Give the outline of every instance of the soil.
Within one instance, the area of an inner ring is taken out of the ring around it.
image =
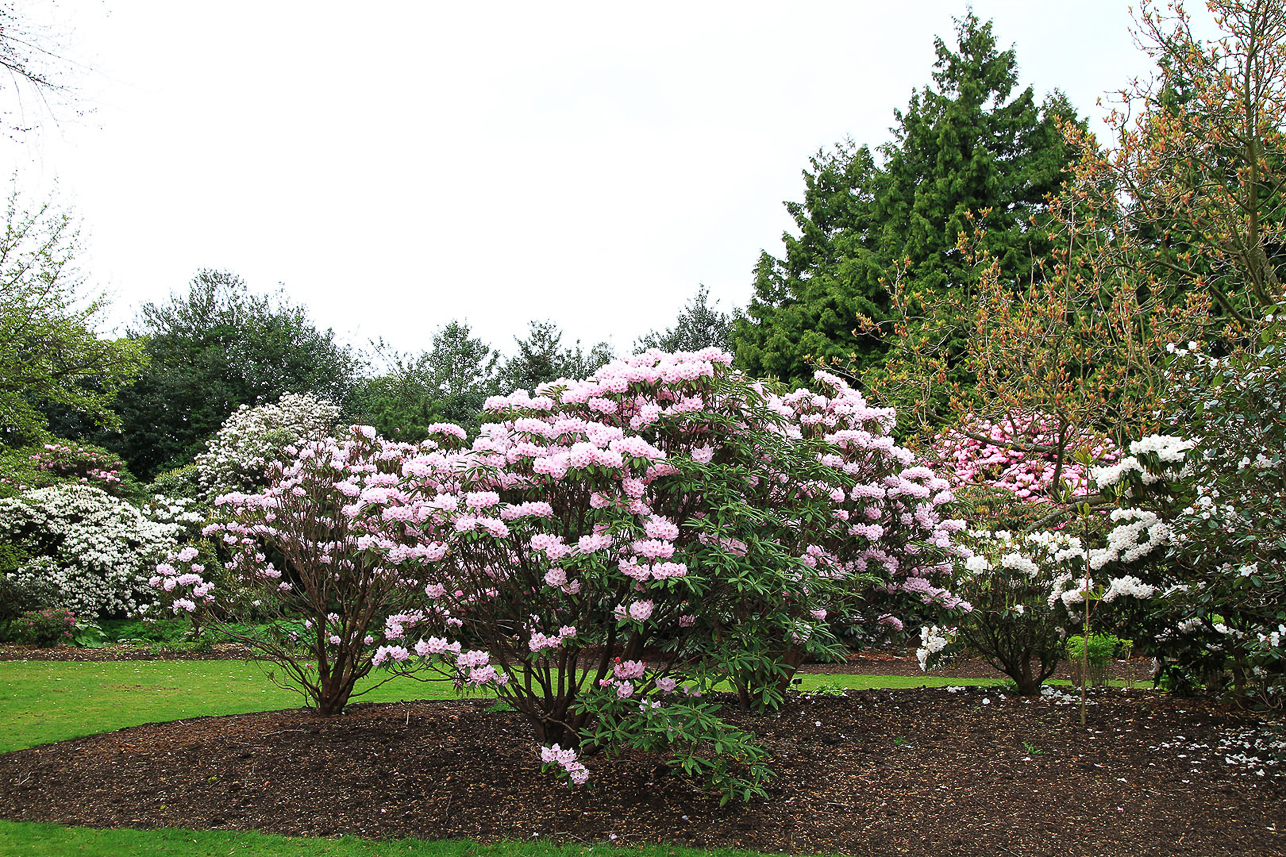
[[[107,827],[183,826],[328,836],[500,839],[630,843],[657,842],[797,853],[967,855],[1286,855],[1286,775],[1244,746],[1261,722],[1227,712],[1209,700],[1174,698],[1149,691],[1101,690],[1082,728],[1076,706],[1060,698],[1020,699],[991,688],[847,692],[847,696],[792,696],[780,715],[729,718],[754,730],[773,756],[768,799],[725,805],[648,754],[589,758],[590,786],[573,790],[541,772],[537,744],[520,717],[481,700],[352,706],[344,716],[322,720],[303,710],[205,718],[144,726],[0,755],[0,818]]]

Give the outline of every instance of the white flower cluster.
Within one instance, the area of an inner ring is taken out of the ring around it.
[[[340,411],[334,404],[303,394],[285,393],[278,402],[251,407],[243,405],[227,419],[217,434],[207,442],[207,450],[196,457],[200,485],[207,497],[234,491],[255,491],[262,487],[268,467],[277,460],[285,447],[303,442],[320,440],[330,435],[337,423]]]
[[[179,526],[187,536],[187,540],[196,540],[200,535],[200,531],[206,520],[206,507],[197,501],[189,498],[177,498],[155,493],[143,506],[142,510],[145,516],[159,524],[171,524]]]
[[[1152,435],[1130,443],[1130,455],[1114,465],[1092,468],[1091,479],[1101,489],[1116,485],[1129,472],[1139,472],[1141,480],[1145,485],[1176,478],[1181,475],[1187,452],[1195,446],[1194,442],[1179,437],[1164,435]],[[1155,473],[1143,466],[1137,457],[1154,452],[1160,461],[1167,466],[1161,473]]]
[[[0,537],[36,555],[10,575],[19,581],[42,580],[52,584],[62,596],[63,604],[79,616],[92,616],[135,613],[152,598],[146,581],[157,560],[176,547],[182,525],[151,520],[137,508],[91,485],[65,483],[26,493],[17,498],[0,500]]]
[[[934,655],[942,651],[955,639],[956,629],[952,628],[943,628],[935,625],[933,626],[922,626],[920,630],[921,645],[917,650],[917,658],[922,671],[926,671],[928,667],[928,661]]]
[[[1158,548],[1170,545],[1175,531],[1170,525],[1162,521],[1155,512],[1131,509],[1117,509],[1110,514],[1111,520],[1118,523],[1107,535],[1107,545],[1103,548],[1090,551],[1090,567],[1097,571],[1112,562],[1131,563],[1143,558]]]
[[[1139,578],[1129,575],[1111,580],[1109,587],[1102,596],[1102,601],[1111,602],[1120,597],[1125,596],[1143,599],[1151,598],[1156,593],[1156,587],[1142,582]]]

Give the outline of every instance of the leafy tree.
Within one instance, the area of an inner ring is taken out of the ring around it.
[[[582,380],[613,359],[613,350],[607,342],[598,342],[587,353],[582,350],[579,340],[571,347],[561,347],[562,330],[553,321],[530,321],[527,338],[514,337],[518,352],[506,361],[499,374],[499,388],[506,392],[515,389],[533,390],[541,384],[564,378]]]
[[[1271,311],[1282,294],[1282,267],[1286,262],[1286,21],[1286,7],[1276,0],[1215,0],[1209,4],[1223,36],[1209,42],[1196,37],[1181,3],[1162,11],[1152,2],[1140,4],[1137,39],[1159,68],[1152,81],[1122,91],[1124,106],[1108,119],[1116,140],[1112,150],[1099,152],[1082,140],[1075,141],[1094,154],[1079,167],[1080,202],[1095,221],[1115,226],[1113,243],[1104,248],[1104,264],[1136,276],[1148,291],[1194,291],[1207,296],[1217,308],[1217,318],[1242,324]]]
[[[1009,279],[1032,276],[1034,262],[1050,252],[1042,231],[1031,229],[1031,219],[1044,217],[1046,195],[1057,190],[1066,175],[1071,153],[1058,128],[1075,114],[1065,97],[1056,93],[1039,106],[1030,87],[1018,92],[1015,50],[998,50],[991,27],[970,13],[957,22],[957,50],[951,50],[941,39],[935,40],[934,84],[914,93],[905,112],[895,112],[894,139],[880,148],[881,164],[867,147],[847,142],[813,157],[803,203],[787,203],[801,237],[785,236],[785,259],[763,254],[756,268],[755,295],[732,333],[739,363],[752,373],[774,375],[792,384],[804,382],[818,362],[842,362],[858,373],[881,363],[885,346],[875,337],[854,338],[859,316],[887,322],[889,303],[884,283],[900,275],[915,293],[941,294],[964,291],[975,278],[973,266],[955,250],[960,236],[969,232],[968,212],[980,219],[986,247]],[[964,344],[964,331],[951,330],[954,351]]]
[[[653,348],[670,353],[685,351],[695,352],[711,347],[726,351],[730,349],[731,316],[717,309],[718,300],[711,306],[707,287],[702,284],[695,295],[679,313],[675,326],[662,332],[652,331],[635,341],[634,353],[640,353]]]
[[[427,427],[435,422],[452,422],[476,433],[486,397],[497,392],[497,367],[499,355],[480,339],[472,336],[469,325],[452,320],[433,335],[432,349],[413,356],[390,352],[381,341],[375,344],[377,354],[384,355],[390,368],[387,372],[364,383],[356,395],[354,410],[361,422],[374,426],[383,436],[400,441],[419,441],[428,436]]]
[[[117,451],[140,478],[150,479],[157,471],[192,460],[204,443],[238,407],[276,400],[285,392],[307,393],[346,406],[356,379],[357,359],[349,348],[336,342],[332,330],[319,331],[312,323],[305,308],[291,304],[281,293],[271,296],[254,295],[236,274],[206,269],[194,276],[186,295],[173,294],[167,304],[144,304],[139,315],[140,329],[133,335],[144,344],[152,363],[135,384],[119,394],[116,407],[122,422],[121,435],[98,438],[97,443]]]
[[[84,299],[85,279],[75,264],[81,248],[78,231],[70,214],[46,202],[29,211],[22,208],[16,189],[9,197],[0,244],[0,426],[7,444],[20,444],[44,437],[49,420],[41,409],[53,406],[71,410],[90,422],[111,427],[120,423],[110,406],[117,391],[134,379],[146,361],[140,343],[126,340],[111,341],[100,338],[94,328],[101,321],[106,305],[100,296]]]

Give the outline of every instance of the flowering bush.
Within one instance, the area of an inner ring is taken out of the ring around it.
[[[418,450],[362,437],[344,446],[303,445],[267,491],[223,498],[228,520],[210,531],[236,552],[238,575],[278,592],[311,621],[308,657],[331,670],[337,646],[359,674],[368,665],[410,669],[420,663],[465,687],[490,687],[530,721],[546,750],[541,759],[574,782],[589,775],[579,759],[587,751],[669,747],[672,763],[715,784],[726,794],[760,794],[764,755],[747,734],[728,728],[706,697],[715,684],[731,676],[745,706],[774,706],[803,655],[836,653],[827,618],[867,593],[870,623],[896,625],[899,604],[960,604],[937,580],[949,572],[953,532],[963,525],[939,515],[951,495],[936,477],[891,440],[892,413],[871,408],[837,377],[819,374],[820,391],[777,396],[729,368],[730,355],[708,351],[674,356],[651,352],[606,366],[587,382],[563,381],[487,401],[488,422],[471,446],[457,425],[429,426],[430,441]],[[208,580],[177,557],[155,579],[177,610],[196,612],[214,595]],[[307,686],[308,670],[292,665],[292,677]],[[271,656],[286,664],[292,655],[281,645]],[[368,642],[357,631],[384,625]],[[403,601],[413,584],[422,604]],[[360,600],[374,587],[382,594],[373,602]],[[304,598],[314,587],[327,599]],[[326,682],[309,691],[321,700]]]
[[[139,492],[139,485],[127,471],[124,464],[112,454],[104,450],[67,441],[44,444],[30,455],[33,465],[47,477],[36,484],[52,484],[56,481],[76,481],[98,487],[113,496],[133,499]]]
[[[272,465],[281,461],[284,449],[289,446],[325,438],[334,430],[339,418],[339,407],[306,394],[285,393],[277,402],[250,407],[243,405],[228,418],[216,434],[207,441],[207,449],[195,458],[200,483],[207,499],[231,491],[257,491],[265,485]]]
[[[1153,444],[1141,452],[1139,466],[1125,474],[1138,501],[1161,514],[1174,529],[1169,577],[1152,634],[1139,638],[1149,652],[1166,661],[1166,679],[1176,686],[1226,681],[1233,700],[1247,706],[1280,707],[1286,700],[1286,463],[1286,327],[1280,314],[1268,316],[1246,346],[1221,359],[1210,356],[1195,342],[1186,348],[1172,347],[1171,390],[1165,403],[1167,418],[1184,427],[1192,440],[1180,446]],[[1183,472],[1180,483],[1160,483],[1151,475],[1162,467]]]
[[[13,497],[25,491],[66,482],[75,482],[96,486],[114,496],[132,500],[137,498],[141,491],[139,484],[112,453],[100,448],[68,441],[58,441],[44,444],[0,450],[0,496]]]
[[[929,669],[967,647],[1014,681],[1021,695],[1038,695],[1043,681],[1052,675],[1063,655],[1069,628],[1083,622],[1086,599],[1115,607],[1114,612],[1129,613],[1127,603],[1152,598],[1158,588],[1137,577],[1146,561],[1163,554],[1170,543],[1171,529],[1152,512],[1117,508],[1108,517],[1114,525],[1099,547],[1088,547],[1082,539],[1067,532],[1040,531],[1019,535],[1006,532],[971,531],[965,542],[973,554],[958,565],[954,589],[971,604],[973,610],[953,617],[956,628],[927,627],[921,630],[921,645],[917,653],[922,669]]]
[[[8,629],[8,635],[13,642],[34,644],[43,647],[69,643],[73,640],[77,617],[67,608],[45,608],[40,610],[27,612],[12,622]]]
[[[221,627],[225,636],[248,645],[261,656],[279,665],[286,681],[303,690],[309,703],[324,717],[340,713],[353,694],[354,684],[388,658],[388,648],[377,646],[379,635],[398,625],[398,616],[407,616],[419,595],[416,578],[386,562],[385,551],[396,545],[385,536],[384,510],[400,477],[399,464],[411,447],[387,444],[357,427],[343,443],[330,438],[285,447],[290,463],[270,466],[268,487],[255,494],[231,493],[216,499],[217,519],[202,530],[228,558],[225,569],[212,567],[197,546],[187,546],[170,554],[148,581],[171,613]],[[418,556],[441,555],[444,551],[414,541],[404,548]],[[267,621],[246,628],[235,621],[254,615]]]
[[[728,367],[729,354],[708,351],[674,356],[651,352],[608,365],[586,382],[559,382],[486,402],[492,418],[470,449],[435,453],[405,462],[404,510],[385,513],[440,538],[448,553],[428,574],[428,608],[415,618],[421,641],[402,644],[388,649],[390,659],[424,654],[447,666],[462,684],[489,684],[532,722],[542,743],[568,749],[670,746],[674,763],[729,788],[756,789],[761,753],[729,732],[703,697],[715,683],[731,676],[744,706],[773,707],[803,655],[835,653],[828,611],[847,609],[864,589],[873,595],[871,622],[899,623],[893,612],[899,602],[958,602],[933,580],[948,571],[952,532],[961,525],[939,517],[947,487],[888,437],[893,414],[872,409],[837,377],[820,374],[822,391],[776,396]],[[422,570],[424,561],[397,548],[389,556]],[[697,752],[716,734],[724,754]],[[728,765],[730,755],[750,774],[746,781]],[[463,440],[463,432],[445,425],[437,430]],[[479,648],[463,652],[461,639]]]
[[[43,582],[57,590],[60,604],[87,618],[135,613],[151,599],[146,577],[155,561],[175,547],[182,528],[176,524],[152,521],[139,509],[91,484],[65,483],[24,493],[17,498],[0,499],[0,538],[20,548],[25,559],[8,574],[17,582]]]
[[[1089,487],[1089,468],[1074,457],[1078,451],[1087,451],[1093,460],[1110,464],[1120,456],[1112,442],[1093,432],[1071,426],[1048,414],[1008,414],[995,421],[968,416],[959,426],[938,436],[932,444],[947,479],[957,488],[969,485],[987,485],[1008,491],[1019,499],[1048,502],[1065,493],[1084,494]]]

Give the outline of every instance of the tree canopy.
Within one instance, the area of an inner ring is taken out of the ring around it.
[[[102,339],[95,330],[107,308],[101,296],[85,295],[85,280],[75,262],[80,249],[79,233],[70,214],[47,202],[29,210],[22,208],[16,189],[9,197],[0,242],[0,424],[6,444],[20,444],[44,436],[48,420],[43,410],[54,407],[71,410],[93,423],[113,428],[120,420],[109,406],[116,391],[133,380],[145,363],[140,342]]]
[[[400,441],[416,442],[427,437],[427,427],[438,422],[454,422],[471,431],[477,430],[485,397],[496,393],[499,355],[479,338],[472,336],[468,324],[452,320],[433,335],[432,348],[417,355],[401,354],[387,348],[382,341],[375,343],[375,350],[388,364],[387,370],[364,382],[356,393],[353,410],[360,421],[373,426],[384,436]]]
[[[271,296],[255,295],[240,277],[227,271],[199,270],[184,294],[173,294],[167,303],[142,305],[135,340],[144,345],[151,364],[133,385],[119,392],[115,406],[121,421],[121,434],[103,437],[97,442],[118,452],[140,478],[149,478],[161,469],[190,461],[237,407],[277,400],[283,392],[308,393],[346,407],[356,380],[358,361],[350,348],[337,342],[332,330],[317,330],[304,307],[292,304],[280,293]]]
[[[711,304],[707,287],[702,283],[695,296],[679,311],[675,326],[660,332],[652,331],[636,340],[634,347],[635,353],[642,353],[650,348],[666,352],[699,351],[710,346],[726,351],[730,349],[731,316],[717,309],[718,300]]]
[[[781,259],[764,252],[755,268],[754,294],[744,316],[735,323],[732,337],[739,363],[752,374],[771,375],[793,384],[806,381],[817,363],[843,362],[859,373],[882,362],[885,347],[877,337],[857,335],[859,316],[881,323],[890,320],[887,284],[899,277],[930,293],[966,290],[976,273],[956,247],[961,236],[980,228],[989,251],[1011,278],[1029,277],[1049,250],[1040,230],[1031,229],[1031,220],[1044,217],[1046,196],[1058,190],[1067,173],[1071,152],[1060,133],[1059,122],[1076,118],[1066,98],[1057,92],[1038,105],[1031,86],[1017,92],[1018,70],[1015,50],[999,50],[991,26],[969,13],[957,22],[957,48],[937,39],[933,83],[914,93],[905,111],[896,111],[893,139],[874,152],[849,140],[814,156],[806,173],[804,200],[786,203],[800,235],[784,235],[785,255]]]
[[[562,378],[581,379],[588,377],[599,368],[613,359],[612,347],[606,341],[597,343],[588,352],[584,352],[578,339],[572,347],[562,347],[562,330],[554,321],[533,321],[529,322],[528,336],[524,338],[513,337],[518,351],[506,360],[499,374],[499,388],[505,392],[521,388],[531,391],[541,384]]]

